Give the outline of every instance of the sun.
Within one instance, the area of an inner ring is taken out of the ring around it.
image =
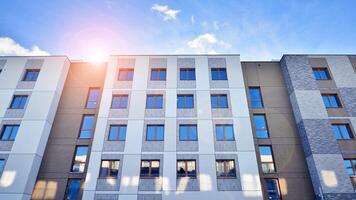
[[[97,63],[106,62],[108,61],[108,55],[103,51],[99,49],[97,49],[92,51],[87,55],[85,60],[89,62],[93,62]]]

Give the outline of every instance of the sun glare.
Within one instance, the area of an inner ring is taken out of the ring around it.
[[[102,62],[106,62],[108,59],[108,55],[104,53],[104,52],[100,50],[95,50],[97,51],[94,51],[87,56],[86,61],[99,63]]]

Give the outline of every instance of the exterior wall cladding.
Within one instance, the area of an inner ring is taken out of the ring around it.
[[[330,55],[284,55],[279,62],[241,62],[239,55],[136,55],[130,56],[111,56],[108,63],[71,62],[64,56],[32,57],[0,57],[0,199],[91,199],[114,200],[239,199],[356,199],[356,135],[356,56]],[[350,138],[335,139],[335,123],[347,127]],[[196,138],[188,141],[181,138],[181,125],[190,125],[189,134],[196,134]],[[337,97],[336,107],[325,108],[322,95]],[[163,100],[153,100],[153,104],[163,104],[153,109],[147,107],[147,95],[159,95]],[[119,133],[124,135],[118,140],[110,140],[114,125],[124,127]],[[191,106],[178,109],[178,95],[187,95],[193,99],[183,101]],[[161,132],[162,137],[152,142],[148,125],[160,125],[161,131],[156,126],[155,139]],[[186,164],[184,177],[178,176],[178,160],[196,164]],[[327,71],[326,80],[316,80],[314,71]],[[191,75],[192,80],[182,80],[181,74]],[[143,161],[151,161],[147,169]],[[352,167],[346,168],[346,163],[353,163]],[[264,122],[256,118],[265,116]],[[121,96],[122,102],[113,99]],[[220,129],[221,125],[232,128]],[[145,173],[156,176],[147,177]],[[265,135],[261,137],[261,130]]]

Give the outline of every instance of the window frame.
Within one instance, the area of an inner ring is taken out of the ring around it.
[[[126,140],[127,126],[126,124],[111,124],[110,123],[108,136],[107,140],[110,141],[124,141]],[[112,139],[110,139],[111,132],[112,128],[113,128],[116,127],[118,128],[118,133],[114,140]],[[124,127],[125,127],[125,133],[123,133],[125,137],[124,138],[126,139],[120,139],[121,132],[121,128]]]
[[[326,109],[334,109],[343,108],[341,101],[338,94],[328,93],[323,93],[321,94],[324,105]],[[336,107],[332,105],[332,102],[331,97],[335,97],[335,102],[336,100],[337,105]],[[328,104],[331,106],[328,106],[325,104],[324,97],[326,97],[328,101]]]
[[[105,179],[108,178],[116,178],[118,177],[120,172],[119,173],[120,169],[120,159],[117,160],[113,159],[102,159],[100,165],[99,174],[99,178]],[[104,170],[102,164],[103,166],[103,162],[109,162],[108,173],[106,176],[102,176],[102,170]],[[114,164],[114,162],[118,162],[118,168],[114,170],[117,170],[117,175],[112,175],[113,173],[113,168],[112,167]]]
[[[341,138],[341,139],[336,138],[337,140],[351,140],[355,139],[353,132],[351,128],[350,124],[346,123],[332,123],[332,127],[335,128],[333,127],[337,127],[338,130],[340,134]],[[350,139],[345,138],[341,131],[340,126],[345,126],[347,131],[348,131],[348,134]],[[336,137],[335,132],[334,134],[335,136]],[[334,132],[334,129],[333,131]]]
[[[260,157],[261,169],[263,174],[272,174],[277,173],[277,171],[275,163],[274,155],[272,145],[258,145],[259,153]],[[269,147],[271,153],[272,161],[268,162],[263,162],[262,159],[261,149],[260,148],[263,147]],[[270,169],[268,172],[265,172],[263,169],[263,165],[266,164],[269,166],[268,164],[272,164],[273,166],[273,170],[271,173]]]
[[[164,141],[165,132],[164,128],[165,130],[164,124],[147,124],[146,127],[146,141]],[[154,127],[154,134],[153,132],[154,136],[153,134],[154,138],[152,140],[148,138],[148,135],[149,127]],[[158,128],[161,127],[163,128],[163,138],[161,139],[157,139]]]
[[[237,178],[237,174],[236,163],[235,159],[216,159],[216,175],[218,179],[235,179]],[[227,169],[228,169],[228,163],[231,161],[233,161],[234,174],[232,175],[228,175],[229,173]],[[218,163],[223,163],[224,169],[224,174],[223,176],[219,175],[218,170]]]
[[[177,159],[176,166],[176,172],[177,178],[182,178],[186,177],[193,178],[197,178],[197,165],[196,165],[197,163],[195,159]],[[188,172],[188,162],[194,162],[194,168],[195,174],[191,175]],[[178,168],[179,170],[178,165],[179,167],[178,163],[180,162],[184,162],[184,173],[185,171],[184,175],[182,175],[178,174]]]
[[[160,170],[161,164],[159,159],[155,159],[151,160],[143,159],[142,161],[141,159],[140,172],[140,178],[147,179],[155,178],[159,178],[160,177],[161,169]],[[158,175],[152,175],[152,163],[154,162],[158,162]],[[148,169],[149,167],[148,173],[147,175],[143,175],[142,173],[143,163],[145,162],[149,162],[149,166]]]
[[[81,124],[79,132],[79,134],[78,138],[81,139],[91,139],[93,135],[95,127],[95,114],[83,114],[82,117]],[[91,128],[89,129],[85,129],[83,128],[84,122],[86,117],[93,117],[93,121],[94,120]],[[83,130],[84,132],[86,131],[90,131],[90,137],[81,137]]]
[[[40,69],[26,69],[24,75],[22,79],[22,81],[29,82],[36,82],[38,78],[40,71]],[[32,73],[32,76],[31,74],[30,79],[27,79],[28,76],[26,76],[30,73]],[[35,80],[34,78],[35,76]],[[36,73],[38,74],[35,74]]]
[[[314,75],[315,80],[319,81],[323,81],[332,80],[330,73],[327,67],[312,67],[313,77]],[[327,77],[327,79],[323,79],[321,75],[321,72],[325,72],[325,73]],[[314,74],[317,73],[318,75],[318,77]]]
[[[128,94],[113,94],[112,97],[110,109],[127,109],[129,104],[129,99]],[[119,98],[118,101],[118,107],[114,107],[113,104],[114,106],[114,100],[115,98]],[[126,105],[122,106],[121,103],[122,105],[124,101],[123,98],[126,98]]]
[[[78,145],[76,146],[75,147],[74,154],[72,160],[71,168],[70,169],[70,173],[82,174],[83,173],[86,171],[87,164],[89,151],[90,151],[89,146],[85,145]],[[80,147],[85,147],[87,148],[86,157],[84,162],[81,161],[76,161],[77,149]],[[75,164],[79,163],[79,171],[75,171],[73,170],[75,165]],[[84,163],[84,167],[82,173],[80,170],[80,165],[82,164]]]
[[[179,141],[198,141],[198,135],[197,124],[179,124]],[[187,140],[181,139],[181,128],[184,128],[182,127],[187,127],[187,135],[188,139]],[[196,131],[195,130],[196,134],[196,139],[194,140],[190,138],[192,138],[190,132],[191,134],[190,129],[192,127],[194,127]]]
[[[24,109],[26,108],[29,96],[30,95],[13,95],[13,97],[9,107],[9,109],[18,110]],[[16,98],[20,98],[19,103],[16,107],[13,107]],[[21,103],[22,103],[23,99],[25,99],[24,106],[22,107],[20,107]]]
[[[180,68],[179,73],[180,81],[192,81],[196,80],[196,77],[195,68]],[[190,73],[195,73],[193,74],[194,78],[192,79],[190,79]],[[182,79],[182,73],[184,73],[186,78],[187,79]]]
[[[194,109],[194,95],[192,94],[178,94],[177,97],[177,108],[180,109]],[[183,97],[184,101],[183,103],[183,107],[179,107],[179,97]],[[189,106],[188,101],[187,99],[189,98],[192,98],[192,104],[193,105]]]
[[[268,125],[267,118],[266,114],[262,113],[255,113],[251,116],[253,116],[253,121],[254,129],[255,133],[254,134],[256,138],[261,139],[269,139],[270,137],[270,135]],[[255,121],[255,116],[263,116],[266,129],[265,127],[265,129],[257,128]],[[267,137],[258,137],[257,135],[257,131],[266,131],[267,135]]]
[[[15,141],[18,131],[18,130],[20,127],[20,125],[18,124],[4,124],[1,129],[0,136],[0,141]],[[7,138],[3,139],[3,137],[7,127],[11,127],[11,131]],[[14,133],[14,128],[17,127],[16,133]],[[12,135],[15,134],[14,139],[10,139],[14,136]]]
[[[235,141],[234,130],[233,124],[215,124],[215,135],[216,141]],[[222,139],[218,139],[217,134],[218,127],[222,127],[223,128],[223,132],[224,138]],[[232,139],[228,139],[227,134],[227,128],[230,127],[232,128]]]
[[[117,76],[117,81],[133,81],[134,75],[134,68],[119,68],[118,77]],[[123,72],[127,73],[123,75],[125,75],[124,78],[125,76],[124,80],[121,80],[120,78],[120,74]],[[130,79],[129,73],[132,72],[132,79]]]
[[[74,180],[79,181],[79,187],[77,193],[77,197],[81,196],[80,195],[80,189],[82,186],[82,179],[78,178],[68,178],[67,181],[66,189],[65,194],[65,198],[63,199],[67,199],[68,197],[68,192],[70,181]]]
[[[280,191],[280,186],[278,178],[264,178],[265,192],[267,197],[269,196],[268,193],[269,193],[268,191],[267,184],[267,180],[272,180],[276,182],[277,188],[276,187],[278,195],[278,199],[276,200],[282,200],[281,189]]]
[[[163,101],[164,101],[163,96],[162,94],[147,94],[146,97],[146,109],[163,109],[164,102]],[[149,98],[154,98],[153,101],[153,107],[149,107],[148,104]],[[157,98],[162,98],[162,99],[161,103],[162,102],[161,107],[157,106],[156,107],[158,100],[157,102]]]
[[[165,76],[167,76],[167,72],[166,68],[151,68],[150,80],[153,81],[166,81],[167,77]],[[153,74],[155,70],[157,73],[157,78],[159,79],[153,79]],[[164,73],[164,79],[161,79],[161,73]]]
[[[229,107],[228,95],[226,94],[213,94],[209,95],[211,96],[211,108],[214,109],[228,109]],[[220,106],[222,105],[221,97],[225,97],[226,99],[226,107],[225,107]],[[213,102],[213,97],[217,97],[217,107],[213,106],[214,105]]]
[[[214,81],[227,81],[228,79],[227,74],[227,70],[226,68],[218,67],[213,67],[215,68],[211,68],[211,80]],[[216,71],[218,76],[217,78],[219,79],[214,79],[213,72],[214,71]],[[220,73],[225,72],[226,79],[222,79],[222,74]]]
[[[354,173],[353,175],[349,175],[348,173],[348,176],[352,178],[355,177],[356,177],[356,158],[344,158],[344,162],[347,161],[351,163],[351,166]],[[346,166],[345,165],[344,163],[345,170],[347,170]]]
[[[88,90],[86,101],[85,109],[97,109],[99,103],[101,90],[100,87],[90,87]],[[91,91],[96,91],[94,90],[98,91],[98,99],[94,100],[96,101],[90,100]],[[88,108],[89,104],[89,103],[93,103],[95,104],[95,108],[89,107]]]
[[[251,108],[256,109],[263,109],[264,107],[264,105],[262,95],[261,88],[258,86],[253,86],[249,87],[249,92],[250,102]],[[251,94],[251,90],[257,90],[259,95],[259,99],[253,99]],[[261,105],[261,107],[255,107],[253,103],[255,102],[260,103]]]
[[[0,160],[0,178],[5,168],[6,163],[6,159],[2,158]]]

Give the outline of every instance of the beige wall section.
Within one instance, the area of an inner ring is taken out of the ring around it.
[[[302,194],[304,199],[313,199],[313,191],[304,157],[304,154],[299,139],[297,129],[287,93],[287,90],[283,79],[281,70],[278,62],[242,62],[242,67],[247,91],[249,86],[255,86],[260,87],[264,105],[264,109],[250,109],[251,118],[254,113],[265,113],[266,115],[270,138],[268,139],[255,139],[256,151],[259,164],[258,145],[272,145],[274,159],[277,173],[264,175],[260,169],[261,181],[263,184],[264,178],[278,178],[283,200],[294,199],[299,199]],[[253,120],[250,121],[253,125]]]
[[[33,192],[32,199],[64,199],[66,188],[68,178],[80,178],[84,180],[86,173],[78,174],[70,173],[70,171],[76,145],[87,145],[91,146],[91,139],[78,139],[78,136],[81,124],[83,114],[97,114],[98,109],[85,109],[88,92],[90,87],[100,87],[102,90],[106,71],[106,64],[72,63],[70,67],[58,108],[48,142],[37,179],[37,181]]]

